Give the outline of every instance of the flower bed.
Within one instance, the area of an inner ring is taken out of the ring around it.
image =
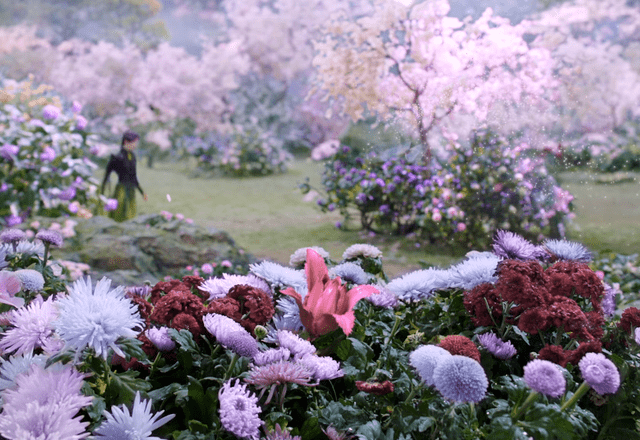
[[[640,310],[629,307],[616,316],[617,290],[602,281],[598,267],[590,267],[591,253],[578,243],[547,239],[538,246],[511,232],[499,231],[494,238],[493,252],[474,252],[448,269],[428,268],[388,281],[382,267],[382,254],[374,245],[351,245],[337,262],[320,247],[303,248],[293,253],[289,267],[267,261],[252,264],[248,275],[226,274],[206,279],[192,275],[147,286],[114,287],[106,277],[93,285],[89,277],[66,284],[46,263],[63,238],[54,231],[42,230],[28,241],[23,232],[11,228],[1,233],[0,301],[7,312],[1,315],[3,360],[0,369],[0,435],[7,438],[142,438],[192,439],[245,438],[290,439],[358,438],[377,439],[442,438],[590,438],[640,435],[637,419],[639,392]]]

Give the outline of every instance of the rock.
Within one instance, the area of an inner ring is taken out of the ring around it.
[[[196,266],[227,259],[236,264],[248,265],[254,259],[240,250],[233,240],[226,232],[211,228],[206,228],[175,219],[168,221],[159,215],[142,215],[130,220],[119,223],[105,216],[95,216],[89,219],[74,219],[79,223],[75,226],[76,236],[66,239],[62,248],[53,250],[53,258],[63,260],[69,260],[88,264],[92,269],[90,273],[95,280],[105,275],[110,277],[114,284],[142,284],[146,281],[153,284],[167,276],[175,276],[188,265]],[[62,223],[65,219],[42,219],[42,225],[57,220]]]

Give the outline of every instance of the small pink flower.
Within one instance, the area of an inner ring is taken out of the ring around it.
[[[432,220],[436,222],[437,222],[441,221],[442,217],[442,216],[439,210],[437,210],[437,209],[433,211],[432,216]]]
[[[461,222],[457,224],[456,228],[458,232],[462,232],[462,231],[466,230],[466,224]]]
[[[180,213],[176,213],[175,218],[176,216],[176,219],[181,221],[184,220],[184,215]]]
[[[201,266],[201,271],[205,274],[209,274],[213,273],[213,267],[211,264],[207,263],[206,263]]]
[[[220,266],[227,267],[232,267],[232,263],[228,260],[223,260],[220,264],[222,265]]]

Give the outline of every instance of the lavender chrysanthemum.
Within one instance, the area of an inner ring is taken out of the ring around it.
[[[451,287],[461,288],[465,290],[470,290],[476,286],[485,283],[494,283],[499,279],[495,273],[498,264],[502,259],[496,255],[488,252],[469,254],[467,259],[453,266],[448,270]]]
[[[585,381],[598,393],[602,395],[607,394],[612,394],[616,393],[620,385],[620,375],[614,363],[608,359],[601,353],[586,353],[578,363],[582,375]]]
[[[443,348],[435,345],[424,345],[419,347],[410,354],[409,358],[409,362],[417,371],[419,376],[426,385],[431,386],[434,384],[433,375],[435,369],[440,359],[452,356],[449,352]]]
[[[524,368],[524,374],[523,378],[525,382],[532,390],[549,397],[555,398],[564,394],[566,387],[566,380],[559,366],[547,360],[536,359],[529,362]]]
[[[365,284],[369,282],[369,276],[358,264],[351,262],[345,262],[330,268],[328,272],[331,278],[339,277],[344,280],[352,283],[360,285]]]
[[[16,379],[16,388],[3,392],[4,411],[0,416],[0,434],[6,438],[13,439],[59,439],[72,440],[85,438],[90,434],[84,430],[89,423],[81,421],[81,417],[74,417],[81,408],[91,404],[93,398],[80,394],[84,376],[71,367],[58,364],[45,369],[40,366],[34,365],[28,373],[19,375]]]
[[[484,334],[478,335],[478,339],[484,348],[488,350],[492,354],[496,357],[503,360],[509,359],[514,356],[517,352],[513,344],[509,341],[505,342],[501,340],[498,336],[493,333],[486,333]]]
[[[315,251],[325,260],[329,258],[329,254],[326,250],[321,247],[315,246],[305,247],[296,250],[290,257],[289,265],[295,267],[302,266],[306,263],[307,249],[311,249]]]
[[[307,293],[307,283],[306,276],[303,270],[297,270],[269,261],[263,261],[259,263],[250,265],[250,270],[252,273],[265,280],[273,287],[292,287],[303,296]]]
[[[218,395],[220,404],[219,413],[222,426],[228,431],[240,438],[255,439],[259,438],[259,430],[263,423],[260,419],[258,414],[262,411],[257,404],[258,398],[247,390],[245,384],[240,384],[237,379],[235,383],[231,381],[225,383],[220,390]]]
[[[258,347],[257,342],[246,329],[230,318],[226,316],[218,314],[208,314],[203,317],[203,322],[208,332],[214,336],[221,345],[239,355],[251,358],[258,353]]]
[[[45,281],[43,275],[39,271],[32,269],[21,269],[14,272],[20,279],[22,283],[22,290],[29,292],[37,292],[43,289]]]
[[[291,332],[286,330],[279,330],[277,335],[279,346],[288,349],[295,358],[300,358],[306,355],[316,353],[316,348],[310,342],[303,339]]]
[[[276,349],[269,349],[263,352],[260,352],[254,355],[253,359],[253,363],[258,366],[261,366],[278,362],[288,360],[290,356],[290,350],[281,347]]]
[[[117,208],[119,203],[117,199],[109,198],[108,198],[104,204],[104,210],[107,212],[115,211]]]
[[[36,348],[41,348],[46,347],[54,336],[54,322],[58,316],[58,310],[51,297],[45,301],[39,296],[28,304],[28,306],[13,310],[10,316],[10,323],[13,327],[6,331],[0,341],[0,350],[7,353],[26,354],[32,354]]]
[[[209,294],[209,301],[226,296],[230,289],[236,285],[248,285],[259,289],[271,294],[271,290],[268,284],[262,279],[252,274],[246,275],[233,275],[224,273],[221,278],[210,278],[200,285],[198,289]]]
[[[560,239],[550,239],[543,242],[543,248],[549,252],[554,259],[574,261],[588,263],[592,260],[593,256],[591,252],[586,247],[579,243]]]
[[[460,403],[471,402],[478,402],[484,398],[488,387],[488,380],[485,372],[481,365],[476,361],[466,356],[458,355],[453,355],[449,357],[444,357],[439,359],[433,373],[433,380],[435,388],[442,394],[444,398]]]
[[[636,328],[634,332],[634,337],[635,341],[639,346],[640,344],[640,327],[638,328]]]
[[[33,365],[34,365],[44,368],[48,357],[42,354],[34,356],[30,353],[19,356],[12,356],[2,362],[0,366],[0,390],[12,388],[16,385],[16,380],[19,375],[29,372]]]
[[[40,240],[44,243],[48,243],[49,244],[57,247],[61,247],[63,243],[63,239],[62,235],[58,232],[53,230],[40,230],[35,236],[35,238]]]
[[[366,244],[355,244],[348,247],[344,252],[342,256],[343,260],[348,260],[357,259],[358,257],[373,258],[373,259],[377,258],[382,257],[382,251],[376,247],[372,245]]]
[[[103,411],[106,419],[94,432],[96,439],[123,440],[162,440],[158,437],[151,436],[152,431],[165,424],[176,416],[173,414],[160,418],[164,411],[160,411],[154,414],[151,411],[151,400],[140,400],[140,393],[136,391],[136,394],[131,411],[124,405],[118,406],[112,406],[111,412]]]
[[[36,242],[31,242],[27,240],[22,240],[18,242],[14,253],[13,249],[7,251],[11,254],[36,255],[42,257],[44,254],[44,244],[38,241]]]
[[[541,257],[545,254],[544,251],[519,235],[509,231],[502,230],[498,230],[494,239],[493,250],[496,255],[507,259],[528,260],[532,260]]]
[[[379,285],[373,286],[378,290],[378,294],[372,294],[365,298],[365,300],[371,303],[375,306],[390,309],[392,309],[396,307],[399,301],[397,296],[387,288]]]
[[[147,337],[154,345],[158,350],[164,352],[173,350],[176,346],[175,342],[171,338],[169,334],[169,329],[166,327],[162,327],[158,328],[149,328],[146,332]]]
[[[284,431],[279,424],[276,424],[275,429],[266,433],[265,440],[301,440],[301,436],[293,436],[285,429]]]
[[[255,386],[257,389],[264,390],[273,386],[271,385],[280,385],[288,383],[293,383],[306,386],[312,385],[311,381],[313,377],[313,372],[300,362],[286,361],[281,361],[274,363],[261,366],[256,365],[252,366],[248,376],[244,381]]]
[[[318,382],[324,380],[329,380],[344,376],[344,372],[342,370],[339,362],[327,356],[317,356],[312,354],[308,354],[298,359],[299,362],[312,372],[314,379]]]
[[[4,243],[8,243],[8,244],[17,242],[26,238],[25,232],[19,229],[15,228],[9,228],[3,230],[0,234],[0,240]]]
[[[432,296],[436,290],[446,289],[450,287],[448,279],[448,271],[430,268],[408,273],[401,277],[393,280],[387,284],[386,288],[398,296],[398,298],[404,301],[418,301]]]
[[[59,316],[54,325],[58,334],[65,342],[67,348],[72,348],[76,353],[75,359],[78,360],[82,351],[88,347],[93,349],[97,355],[106,359],[110,348],[121,357],[126,356],[116,343],[121,338],[134,338],[138,335],[144,324],[139,315],[137,306],[125,297],[122,286],[111,290],[111,280],[104,277],[97,283],[94,290],[91,283],[91,277],[76,281],[68,287],[69,293],[58,300]]]
[[[50,120],[54,120],[58,118],[60,116],[61,112],[60,108],[54,105],[50,104],[47,105],[42,108],[42,115],[44,119]]]

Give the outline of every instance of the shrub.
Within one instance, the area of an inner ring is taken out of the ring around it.
[[[3,183],[0,189],[0,215],[4,224],[12,225],[19,224],[31,215],[58,216],[65,214],[90,216],[92,208],[101,201],[96,191],[98,183],[92,176],[96,165],[88,158],[89,146],[96,139],[86,131],[87,120],[79,114],[79,105],[75,104],[71,109],[64,109],[63,99],[46,86],[32,87],[32,81],[20,83],[5,81],[1,92],[0,121],[2,128],[0,135],[0,179]]]
[[[327,197],[317,202],[324,212],[338,210],[348,220],[355,214],[359,216],[363,228],[377,233],[414,234],[416,238],[436,244],[486,247],[486,238],[499,228],[508,229],[533,239],[541,235],[563,236],[566,223],[571,217],[571,195],[557,185],[555,180],[547,171],[541,158],[536,156],[526,144],[512,146],[489,130],[474,133],[468,148],[455,145],[448,157],[441,159],[434,168],[410,162],[403,157],[394,157],[384,160],[375,154],[364,156],[351,147],[343,146],[326,166],[321,180]],[[307,183],[300,186],[305,193],[311,189]]]

